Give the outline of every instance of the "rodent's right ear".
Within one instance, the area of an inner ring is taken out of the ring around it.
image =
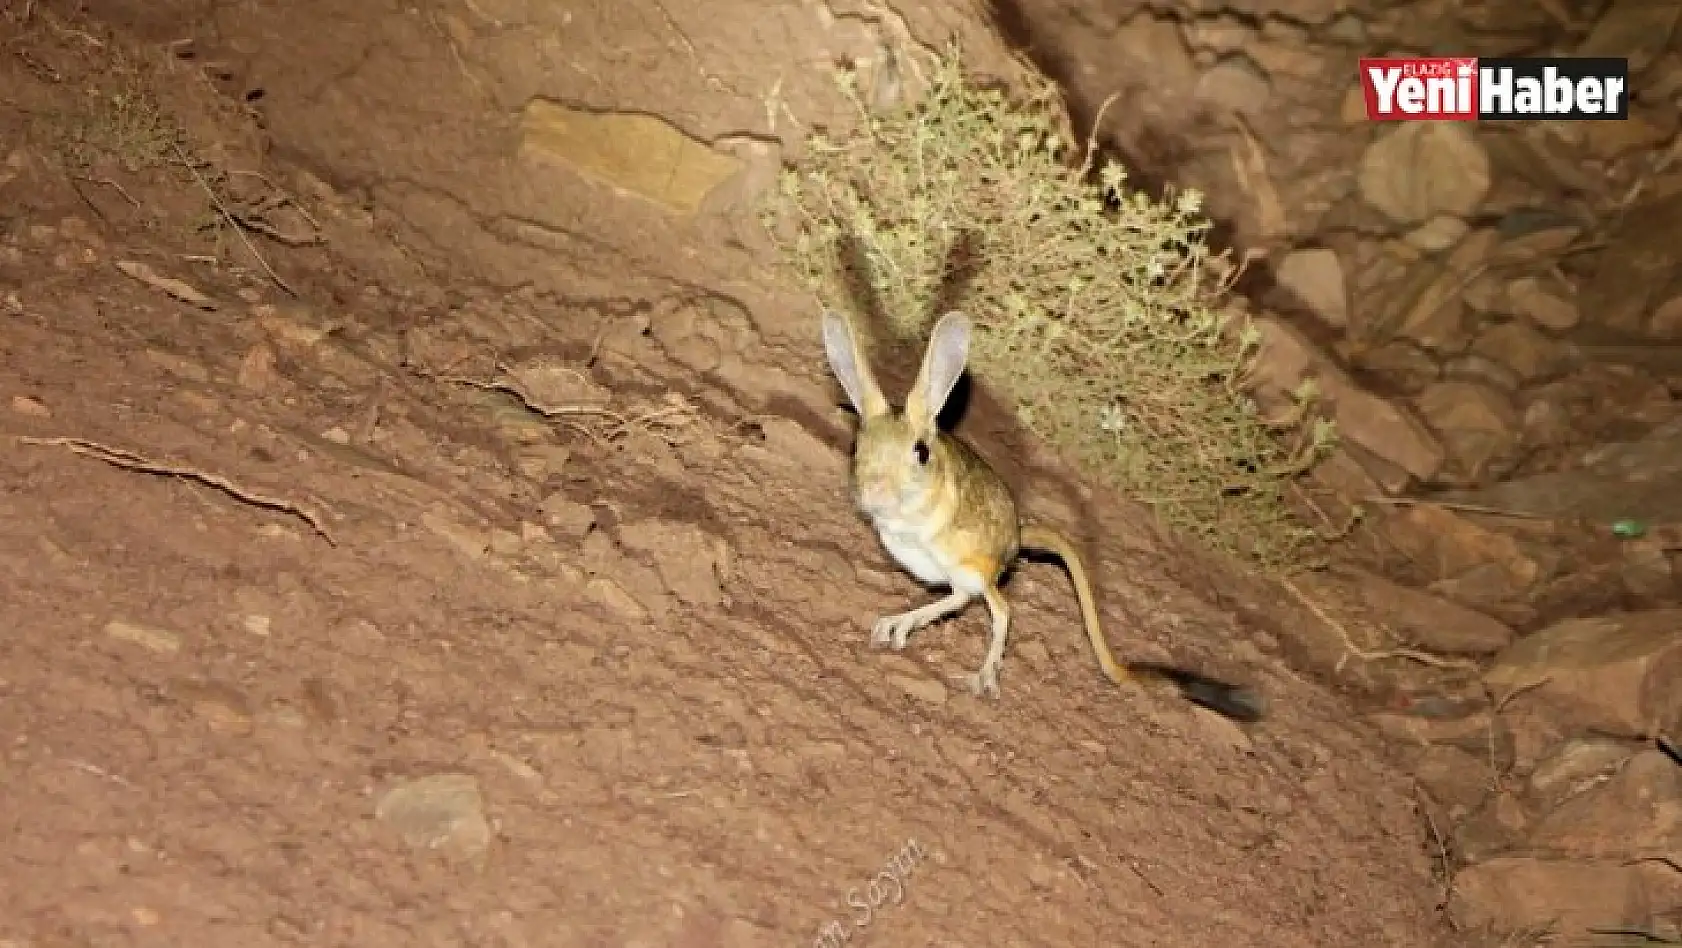
[[[869,419],[889,413],[889,407],[864,359],[850,324],[844,315],[832,310],[826,310],[823,316],[822,329],[825,348],[832,370],[846,392],[853,406],[862,418]]]

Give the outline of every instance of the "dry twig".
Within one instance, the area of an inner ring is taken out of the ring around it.
[[[1280,582],[1291,592],[1323,623],[1336,632],[1344,646],[1351,655],[1364,662],[1373,662],[1394,659],[1405,659],[1440,669],[1474,669],[1478,667],[1476,663],[1467,660],[1447,659],[1414,649],[1398,648],[1379,651],[1368,651],[1357,646],[1346,628],[1328,614],[1288,577],[1280,576]]]
[[[109,177],[94,178],[78,175],[71,175],[74,179],[92,184],[98,184],[107,186],[113,189],[118,193],[134,207],[138,209],[142,206],[120,183]]]
[[[669,394],[663,406],[630,417],[604,406],[576,404],[544,404],[504,366],[499,365],[503,378],[488,380],[459,376],[437,376],[439,381],[513,395],[527,410],[549,419],[560,419],[570,427],[599,443],[612,442],[636,427],[660,427],[675,428],[693,422],[696,410],[678,393]],[[593,416],[607,419],[613,425],[604,432],[570,419],[577,416]]]
[[[604,407],[581,405],[542,405],[518,383],[508,379],[485,380],[459,376],[439,376],[438,381],[470,387],[486,391],[495,391],[514,396],[527,409],[547,419],[559,419],[580,433],[598,442],[606,440],[593,427],[569,420],[571,416],[595,416],[609,418],[622,425],[626,420],[617,413]]]
[[[81,438],[65,437],[40,438],[23,436],[18,440],[29,445],[65,447],[75,453],[100,460],[122,469],[143,473],[187,479],[218,489],[247,504],[292,514],[306,522],[331,545],[337,545],[322,517],[309,509],[289,501],[253,491],[237,484],[224,476],[187,467],[151,460],[130,452]]]
[[[246,234],[245,229],[187,156],[178,144],[172,143],[171,147],[174,151],[178,160],[188,171],[205,192],[214,207],[229,225],[272,281],[285,292],[294,298],[298,298],[299,294],[278,275],[263,257]]]
[[[1550,515],[1492,507],[1484,505],[1416,498],[1393,498],[1372,496],[1365,498],[1366,502],[1391,506],[1432,506],[1451,511],[1522,519],[1541,520],[1556,519]]]

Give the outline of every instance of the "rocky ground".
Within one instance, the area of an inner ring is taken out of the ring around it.
[[[346,4],[283,5],[14,3],[0,14],[0,199],[0,609],[0,779],[5,787],[0,945],[1197,945],[1524,945],[1604,927],[1672,938],[1682,895],[1678,859],[1678,526],[1678,244],[1676,4],[1622,4],[1543,17],[1502,4],[1439,16],[1334,3],[1185,10],[798,5]],[[1018,614],[997,703],[956,687],[985,645],[979,613],[928,630],[900,655],[868,648],[869,620],[925,595],[885,558],[842,494],[849,418],[822,363],[812,306],[776,273],[746,208],[803,132],[839,108],[822,63],[880,61],[952,35],[999,72],[1014,42],[1083,96],[1129,91],[1106,135],[1149,174],[1204,186],[1236,239],[1272,253],[1248,303],[1270,335],[1262,395],[1318,377],[1347,443],[1315,476],[1367,512],[1332,569],[1269,582],[1163,534],[1136,503],[1089,488],[1041,448],[990,440],[997,418],[964,423],[1054,517],[1093,516],[1101,604],[1118,652],[1191,665],[1260,688],[1270,716],[1242,728],[1159,692],[1116,691],[1095,673],[1064,575],[1036,565],[1011,583]],[[1641,46],[1638,119],[1593,129],[1371,128],[1346,112],[1355,54],[1418,48],[1450,34],[1478,52]]]

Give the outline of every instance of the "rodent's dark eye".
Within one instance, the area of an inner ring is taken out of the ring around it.
[[[926,465],[930,457],[930,450],[928,445],[924,440],[918,439],[914,445],[914,452],[919,465]]]

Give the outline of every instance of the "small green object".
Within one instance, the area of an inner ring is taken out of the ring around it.
[[[1627,518],[1612,522],[1610,529],[1615,536],[1627,539],[1640,537],[1646,533],[1646,525],[1638,520]]]

